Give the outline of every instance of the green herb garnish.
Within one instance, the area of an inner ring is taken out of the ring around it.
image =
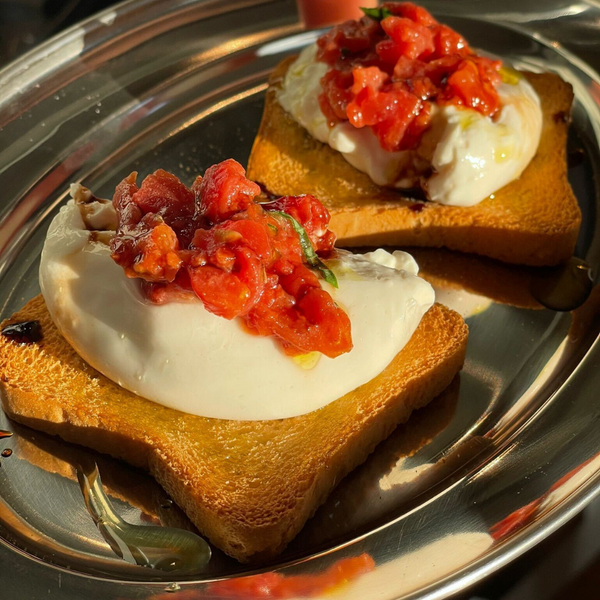
[[[369,8],[361,7],[360,10],[367,16],[377,21],[380,21],[392,15],[392,13],[389,9],[384,7],[380,8]]]
[[[313,247],[309,237],[303,226],[292,216],[282,211],[267,211],[273,214],[275,214],[286,219],[291,223],[294,230],[298,235],[301,247],[308,264],[313,268],[319,271],[324,279],[335,288],[339,288],[336,276],[321,260],[316,253]]]

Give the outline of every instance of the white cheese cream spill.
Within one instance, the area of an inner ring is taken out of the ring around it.
[[[320,80],[330,67],[316,59],[316,45],[312,44],[304,49],[296,61],[290,65],[278,94],[279,102],[286,112],[315,138],[340,152],[351,165],[368,175],[378,185],[405,188],[422,187],[429,200],[448,205],[471,207],[520,176],[537,151],[542,129],[542,113],[539,99],[533,88],[523,77],[515,76],[513,83],[502,83],[497,88],[502,106],[499,114],[493,119],[482,115],[474,110],[453,106],[433,107],[431,125],[415,150],[390,152],[381,147],[378,139],[369,127],[356,128],[347,121],[330,128],[320,107],[318,98],[322,91]]]
[[[79,206],[71,200],[54,219],[48,232],[41,259],[40,284],[51,317],[61,332],[83,359],[119,385],[150,400],[184,412],[207,417],[240,420],[264,420],[297,416],[320,408],[369,381],[382,371],[409,340],[423,316],[435,301],[432,286],[417,276],[418,266],[409,254],[397,252],[392,255],[382,250],[364,256],[341,252],[329,264],[339,280],[339,290],[323,283],[338,304],[346,310],[350,317],[354,347],[350,352],[334,359],[323,356],[307,365],[285,355],[273,338],[255,336],[245,332],[237,320],[230,321],[207,312],[201,302],[152,304],[144,300],[138,280],[126,278],[122,268],[111,259],[105,237],[99,238],[86,229]],[[87,224],[95,228],[95,216],[104,224],[112,207],[108,203],[100,211],[88,205],[85,212]]]

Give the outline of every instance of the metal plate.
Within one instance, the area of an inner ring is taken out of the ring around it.
[[[345,584],[343,598],[442,597],[476,581],[532,546],[582,508],[600,488],[600,461],[594,460],[551,494],[553,484],[600,452],[600,376],[599,371],[600,293],[574,314],[517,308],[494,302],[469,319],[470,337],[466,367],[447,392],[385,441],[364,465],[347,477],[277,562],[251,570],[217,552],[206,571],[171,587],[172,576],[119,561],[101,537],[85,509],[73,470],[80,454],[94,454],[1,419],[0,427],[15,433],[0,445],[14,450],[0,468],[0,574],[4,590],[15,597],[100,598],[157,598],[181,586],[181,598],[222,598],[211,580],[273,570],[285,577],[320,574],[343,558],[369,553],[375,569]],[[314,39],[315,34],[301,31],[292,2],[245,0],[227,2],[182,0],[171,2],[133,0],[93,18],[41,46],[0,73],[0,312],[4,319],[39,292],[36,269],[47,225],[63,201],[68,182],[81,181],[100,195],[109,195],[117,180],[134,169],[142,175],[162,166],[189,182],[212,163],[231,156],[245,164],[260,118],[268,73],[280,60]],[[576,98],[569,147],[576,160],[568,172],[585,216],[576,252],[594,266],[600,264],[597,175],[600,167],[600,81],[591,69],[556,43],[527,32],[526,25],[570,14],[570,34],[576,17],[589,24],[594,8],[580,3],[575,14],[557,3],[556,13],[472,13],[475,2],[451,3],[455,14],[444,16],[448,3],[426,3],[477,46],[510,59],[518,66],[556,71],[575,86]],[[119,512],[130,522],[192,526],[150,478],[110,458],[98,457],[103,478]],[[491,537],[494,526],[518,509],[542,497],[544,501],[505,536]]]

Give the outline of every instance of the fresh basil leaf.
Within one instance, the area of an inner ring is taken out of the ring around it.
[[[291,224],[295,232],[298,234],[301,247],[308,264],[313,268],[319,271],[324,279],[337,289],[339,287],[335,274],[320,260],[313,247],[309,237],[303,226],[292,216],[282,211],[267,211],[273,214],[275,214],[288,220]]]
[[[319,270],[324,280],[335,288],[339,288],[338,282],[336,277],[332,270],[330,270],[317,256],[317,264],[313,266]]]
[[[361,7],[360,10],[367,16],[377,21],[380,21],[390,16],[392,16],[392,12],[386,7],[380,8],[369,8]]]
[[[372,8],[360,7],[360,10],[367,16],[374,19],[375,20],[380,21],[382,18],[382,9],[380,8]]]

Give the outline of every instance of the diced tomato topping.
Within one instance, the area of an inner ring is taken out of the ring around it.
[[[245,178],[245,171],[241,165],[232,159],[228,159],[218,164],[211,166],[206,172],[203,178],[198,178],[192,187],[197,199],[201,213],[212,223],[218,223],[227,219],[250,206],[261,191],[259,185]]]
[[[129,277],[138,277],[148,281],[173,281],[182,264],[179,252],[180,248],[178,238],[172,227],[166,224],[164,218],[173,217],[177,211],[174,203],[170,212],[146,212],[144,202],[164,172],[157,171],[154,175],[153,179],[139,189],[135,183],[135,174],[130,175],[117,186],[113,202],[120,219],[120,235],[115,237],[112,248],[114,260],[123,267]]]
[[[381,5],[382,14],[387,16],[380,21],[366,16],[358,21],[349,21],[334,28],[317,40],[319,60],[331,67],[321,80],[322,90],[319,101],[330,126],[346,120],[356,127],[371,127],[385,150],[396,151],[414,148],[429,125],[432,104],[453,104],[476,110],[485,116],[494,116],[501,107],[496,86],[499,82],[500,62],[476,55],[462,36],[450,28],[437,22],[428,11],[411,3],[389,3]]]
[[[423,25],[408,18],[392,16],[381,20],[381,26],[388,37],[377,44],[376,50],[382,62],[394,66],[400,57],[423,60],[432,55],[435,49],[435,34],[432,27]]]
[[[286,196],[278,199],[268,205],[268,209],[287,213],[301,223],[306,231],[317,253],[328,253],[332,251],[335,241],[335,233],[326,229],[326,225],[329,221],[330,217],[328,212],[321,202],[311,195],[305,195],[301,196]]]
[[[346,313],[335,304],[329,293],[321,288],[319,277],[310,268],[298,233],[290,216],[304,229],[316,253],[326,255],[332,251],[336,236],[328,229],[330,214],[314,196],[286,196],[263,205],[255,202],[261,188],[246,178],[244,169],[236,161],[228,160],[208,168],[204,178],[197,179],[190,190],[173,175],[161,170],[149,175],[138,189],[135,172],[117,186],[113,201],[119,220],[117,232],[111,243],[112,258],[125,269],[126,276],[143,279],[142,287],[148,299],[154,303],[201,301],[207,310],[226,319],[242,318],[250,332],[277,338],[286,353],[293,355],[317,351],[334,358],[352,348],[350,321]]]

